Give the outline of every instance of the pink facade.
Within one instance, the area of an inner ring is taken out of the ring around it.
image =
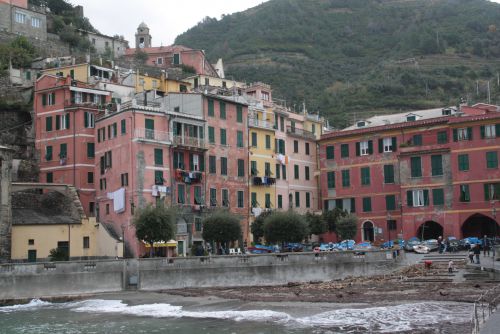
[[[28,0],[0,0],[1,3],[5,3],[10,4],[15,6],[24,8],[28,8]]]
[[[492,235],[498,230],[496,222],[496,202],[500,195],[500,172],[498,167],[500,116],[496,111],[490,111],[480,106],[462,108],[463,116],[445,114],[427,119],[416,119],[392,124],[333,132],[323,136],[320,143],[321,193],[324,210],[339,207],[355,213],[359,220],[359,232],[356,240],[382,241],[402,237],[406,239],[415,236],[424,239],[453,236],[458,237]],[[329,240],[335,236],[326,235],[324,239]]]
[[[78,189],[81,201],[86,214],[90,216],[94,216],[95,204],[95,190],[94,186],[95,180],[94,168],[95,164],[95,147],[94,124],[95,118],[98,111],[98,105],[109,100],[109,93],[101,90],[92,89],[86,84],[66,78],[45,75],[36,81],[34,102],[36,135],[36,148],[40,154],[40,182],[69,184],[73,185]]]

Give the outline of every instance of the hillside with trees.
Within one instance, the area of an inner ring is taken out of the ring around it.
[[[500,103],[500,5],[484,0],[271,0],[256,7],[217,19],[208,17],[178,37],[174,43],[205,50],[212,63],[222,56],[226,66],[226,77],[249,82],[262,81],[272,84],[275,98],[286,98],[287,104],[298,111],[304,100],[310,111],[318,111],[340,126],[374,113],[391,112],[456,105],[461,98],[466,98],[468,102],[487,101],[489,80],[491,103]]]

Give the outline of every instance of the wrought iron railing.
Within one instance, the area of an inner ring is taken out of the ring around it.
[[[310,139],[314,139],[316,138],[315,134],[310,131],[303,129],[298,128],[289,126],[287,126],[286,133],[288,134],[297,136]]]
[[[134,138],[142,140],[154,141],[165,142],[170,142],[170,132],[167,132],[149,129],[141,128],[136,128],[134,131]]]
[[[193,137],[174,135],[173,138],[173,144],[179,146],[185,146],[199,148],[205,148],[206,144],[206,142],[204,138]]]

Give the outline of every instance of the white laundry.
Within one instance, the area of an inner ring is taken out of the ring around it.
[[[154,197],[158,196],[159,190],[157,185],[153,185],[152,190],[152,196]]]
[[[281,164],[284,165],[286,164],[286,159],[284,155],[282,154],[278,154],[277,156],[277,160],[280,161]]]
[[[125,188],[121,188],[111,193],[107,193],[107,198],[113,200],[113,204],[114,212],[119,213],[121,213],[125,211]]]
[[[158,186],[158,191],[161,193],[167,193],[167,186]]]
[[[257,217],[262,213],[262,208],[258,207],[254,207],[253,209],[252,207],[252,212],[256,218]]]

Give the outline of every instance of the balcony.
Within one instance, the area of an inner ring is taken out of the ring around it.
[[[274,123],[270,121],[264,120],[260,120],[256,118],[249,117],[248,122],[249,127],[255,127],[267,129],[272,130],[274,130]]]
[[[166,132],[148,129],[142,128],[136,128],[134,131],[134,138],[140,141],[154,142],[158,143],[171,144],[170,137],[171,133],[170,132]]]
[[[272,177],[262,177],[254,176],[252,179],[252,185],[255,186],[270,186],[275,184],[276,183],[276,179]]]
[[[202,149],[200,150],[206,149],[206,142],[204,138],[193,137],[185,136],[174,135],[173,138],[173,145],[185,147],[189,149]]]
[[[315,134],[307,130],[302,129],[289,126],[287,126],[286,133],[291,136],[302,137],[300,138],[311,139],[316,139],[316,138]]]

